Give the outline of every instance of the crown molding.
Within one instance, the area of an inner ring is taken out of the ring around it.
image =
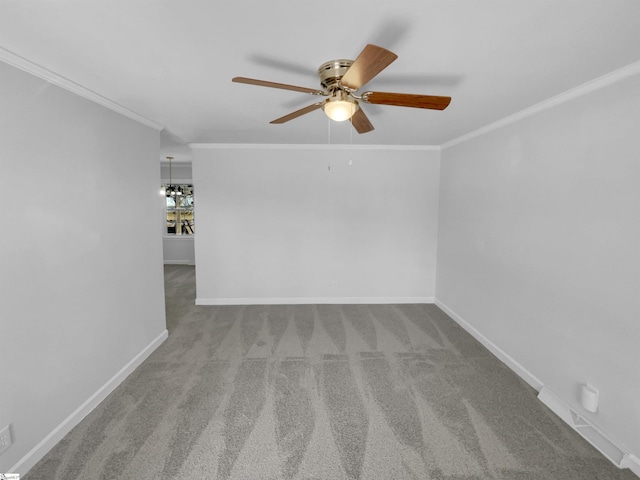
[[[502,119],[444,143],[439,147],[443,150],[465,142],[524,119],[600,89],[616,83],[632,76],[640,74],[640,61],[638,61],[573,88]]]
[[[160,131],[164,129],[164,126],[130,110],[97,93],[28,60],[10,51],[0,47],[0,61],[6,63],[26,72],[67,90],[79,96],[83,97],[111,110],[151,128]]]
[[[217,149],[238,150],[236,149],[259,150],[396,150],[410,150],[433,151],[440,151],[440,146],[434,145],[365,145],[343,144],[239,144],[217,143],[188,143],[187,145],[192,149],[196,150]]]

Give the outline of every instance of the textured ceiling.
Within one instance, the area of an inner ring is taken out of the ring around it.
[[[166,127],[163,136],[164,153],[183,151],[177,145],[190,142],[222,143],[439,145],[640,59],[640,2],[636,0],[567,1],[561,0],[338,1],[312,2],[304,0],[248,1],[138,0],[0,0],[0,46]],[[269,125],[269,121],[317,101],[317,97],[295,92],[231,83],[232,76],[244,76],[314,88],[319,87],[316,71],[321,63],[336,58],[355,58],[368,42],[393,50],[400,57],[365,87],[369,90],[446,95],[454,98],[445,112],[365,104],[365,110],[376,130],[360,136],[347,124],[330,123],[320,109],[283,125]]]

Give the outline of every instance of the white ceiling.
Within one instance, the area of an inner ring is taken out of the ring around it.
[[[163,155],[173,152],[188,156],[188,149],[178,145],[191,142],[222,143],[439,145],[640,59],[640,0],[467,0],[463,1],[355,0],[312,2],[305,0],[230,0],[0,0],[0,46],[166,127],[163,136]],[[366,90],[446,95],[454,98],[448,110],[436,111],[377,105],[363,107],[376,129],[360,136],[347,124],[330,123],[320,109],[283,125],[269,125],[269,121],[315,102],[317,97],[295,92],[231,83],[232,76],[244,76],[313,88],[319,87],[316,71],[321,63],[336,58],[355,58],[368,42],[393,50],[400,57],[366,86]]]

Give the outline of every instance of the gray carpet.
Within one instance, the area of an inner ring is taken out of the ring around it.
[[[630,471],[617,469],[538,401],[534,391],[434,305],[276,306],[215,307],[195,306],[194,267],[166,266],[165,273],[169,339],[25,476],[26,480],[121,479],[399,479],[638,480]]]

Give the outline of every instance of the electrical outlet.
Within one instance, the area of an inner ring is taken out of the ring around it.
[[[333,280],[332,283],[332,287],[333,289],[337,289],[338,285],[338,281],[337,280]]]
[[[11,446],[12,442],[10,427],[10,425],[8,425],[1,430],[0,431],[0,455],[2,454]]]

